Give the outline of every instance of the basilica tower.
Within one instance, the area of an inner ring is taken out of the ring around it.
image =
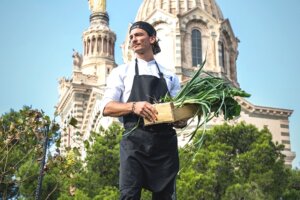
[[[64,154],[65,147],[78,148],[84,155],[83,146],[83,141],[89,138],[90,132],[99,128],[100,124],[100,103],[105,85],[106,79],[111,70],[116,66],[114,55],[114,50],[116,38],[116,34],[109,29],[109,17],[106,11],[106,0],[89,0],[89,7],[91,11],[90,20],[90,26],[83,33],[82,39],[83,49],[83,54],[73,50],[73,66],[72,77],[69,79],[65,78],[61,78],[59,82],[59,101],[56,110],[61,119],[61,126],[62,130],[61,141],[61,153]],[[77,123],[76,126],[70,126],[69,124],[72,119],[76,119]]]

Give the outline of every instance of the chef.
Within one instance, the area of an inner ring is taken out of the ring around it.
[[[180,89],[180,84],[177,76],[155,61],[154,55],[160,52],[156,31],[152,25],[143,21],[138,21],[132,25],[129,32],[130,46],[135,54],[135,60],[127,64],[123,64],[113,69],[108,78],[106,90],[102,102],[103,116],[121,117],[125,130],[120,145],[120,176],[119,183],[121,200],[139,200],[141,196],[141,190],[144,188],[152,192],[152,199],[157,200],[168,200],[175,199],[175,187],[176,175],[179,169],[179,165],[177,136],[174,127],[181,128],[186,125],[186,121],[182,121],[170,124],[168,123],[144,126],[143,118],[153,122],[157,121],[157,111],[152,104],[159,102],[161,98],[166,95],[175,96]]]

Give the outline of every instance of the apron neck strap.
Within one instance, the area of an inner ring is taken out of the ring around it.
[[[138,62],[137,57],[135,60],[135,74],[138,75],[139,75]],[[155,63],[159,73],[158,73],[160,78],[163,78],[163,74],[160,70],[158,65],[156,61],[155,62]]]

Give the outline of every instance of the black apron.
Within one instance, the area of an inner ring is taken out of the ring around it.
[[[148,126],[144,127],[143,119],[133,114],[129,114],[123,117],[124,123],[125,133],[131,132],[128,134],[124,135],[120,143],[120,189],[123,190],[134,187],[142,187],[154,192],[162,191],[166,186],[174,181],[179,168],[178,149],[176,132],[170,124],[161,124]],[[135,70],[135,75],[132,88],[131,93],[127,102],[146,101],[151,103],[155,102],[168,93],[168,90],[166,82],[156,63],[160,78],[149,75],[139,75],[137,61],[136,59]],[[139,123],[137,128],[135,128],[138,122]]]

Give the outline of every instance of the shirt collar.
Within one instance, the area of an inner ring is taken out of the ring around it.
[[[152,60],[148,62],[142,59],[138,58],[137,57],[138,63],[139,65],[139,63],[145,65],[150,65],[155,64],[155,59]]]

